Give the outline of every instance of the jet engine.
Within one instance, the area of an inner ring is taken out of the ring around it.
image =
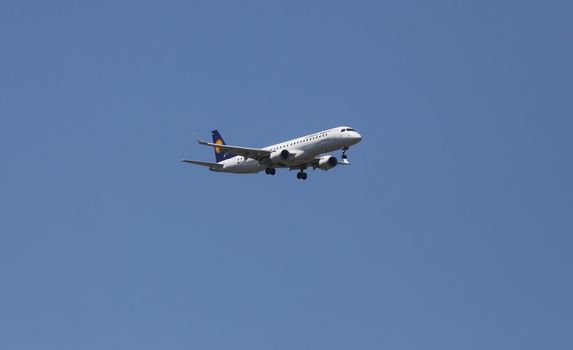
[[[298,150],[289,151],[285,149],[281,151],[273,152],[270,157],[271,161],[276,164],[283,164],[287,165],[295,163],[303,158],[304,151]]]
[[[337,158],[333,156],[328,155],[320,158],[318,164],[318,168],[325,171],[334,168],[338,163],[338,162]]]

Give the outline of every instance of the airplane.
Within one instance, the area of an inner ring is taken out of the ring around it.
[[[351,127],[341,126],[294,139],[262,148],[255,148],[227,145],[218,130],[212,130],[212,143],[200,139],[196,141],[201,145],[212,147],[215,151],[216,163],[191,160],[180,160],[183,162],[206,167],[215,172],[242,174],[258,173],[264,170],[267,175],[276,175],[276,168],[288,168],[292,170],[298,170],[297,179],[307,180],[306,169],[310,167],[327,171],[339,165],[349,165],[347,154],[348,148],[362,141],[362,136]],[[325,153],[332,152],[338,150],[343,150],[341,161],[333,156]]]

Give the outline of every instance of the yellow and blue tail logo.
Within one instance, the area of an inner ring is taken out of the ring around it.
[[[214,147],[216,162],[220,162],[226,159],[228,159],[234,157],[234,155],[225,152],[225,150],[219,147]],[[213,130],[212,133],[213,143],[220,145],[225,145],[225,143],[223,139],[218,130]]]

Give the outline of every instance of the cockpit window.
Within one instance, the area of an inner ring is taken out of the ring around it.
[[[341,132],[345,132],[346,130],[347,129],[342,129]]]
[[[356,131],[354,129],[348,128],[347,131]]]

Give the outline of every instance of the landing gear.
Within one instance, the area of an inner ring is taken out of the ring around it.
[[[349,149],[348,147],[344,147],[343,150],[342,156],[340,157],[344,160],[347,160],[348,157],[346,153]]]
[[[268,175],[274,176],[276,173],[276,169],[274,168],[266,168],[265,173]]]
[[[345,147],[341,150],[343,150],[341,158],[341,162],[340,160],[339,164],[344,165],[348,165],[351,163],[348,161],[348,157],[346,153],[349,149],[348,147]]]
[[[301,171],[297,173],[297,179],[299,179],[306,180],[308,175],[309,174],[305,173],[302,169]]]

